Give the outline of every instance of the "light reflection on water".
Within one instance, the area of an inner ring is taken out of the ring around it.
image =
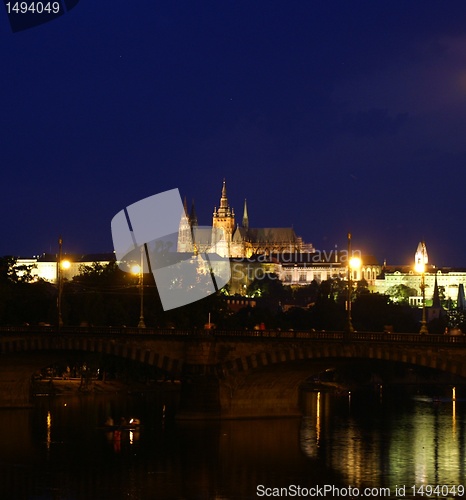
[[[357,408],[353,401],[350,408],[346,399],[311,393],[307,395],[307,416],[303,420],[301,430],[301,447],[306,456],[319,461],[341,475],[348,484],[360,487],[392,487],[396,485],[465,485],[465,404],[453,401],[440,403],[403,401],[382,405],[378,402],[360,402]]]
[[[257,498],[256,487],[260,484],[271,487],[284,487],[294,484],[306,487],[325,484],[380,487],[407,484],[464,484],[465,442],[465,402],[436,404],[417,402],[381,404],[378,398],[371,402],[359,400],[354,394],[351,400],[312,392],[306,396],[307,418],[299,419],[210,422],[175,422],[172,417],[173,402],[161,397],[90,395],[61,398],[39,398],[33,410],[0,410],[0,499],[130,499],[134,500],[161,499],[203,499],[239,500]],[[121,417],[139,417],[143,425],[139,431],[123,430],[118,438],[101,427],[109,415],[117,421]]]

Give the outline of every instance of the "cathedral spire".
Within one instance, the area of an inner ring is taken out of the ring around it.
[[[178,233],[177,252],[183,253],[192,251],[192,244],[191,229],[188,214],[186,196],[183,203],[183,211],[181,215]]]
[[[195,209],[194,199],[192,200],[191,211],[189,215],[189,220],[191,227],[198,226],[198,222],[197,215]]]
[[[225,208],[225,209],[229,208],[228,203],[226,188],[226,182],[224,177],[223,182],[222,191],[220,203],[220,209]]]
[[[243,228],[248,229],[249,229],[249,224],[247,206],[247,201],[245,198],[244,205],[244,209],[242,223]]]
[[[225,178],[223,181],[221,198],[220,200],[220,204],[219,208],[214,210],[214,216],[223,217],[234,217],[234,213],[233,209],[229,206],[227,195],[226,187],[226,183]]]
[[[439,290],[437,279],[437,274],[435,274],[434,288],[432,302],[432,307],[435,308],[441,308],[441,304]]]

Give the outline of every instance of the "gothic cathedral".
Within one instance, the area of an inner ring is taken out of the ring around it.
[[[187,209],[186,200],[184,204],[184,213],[180,221],[178,239],[178,252],[196,253],[200,252],[215,253],[223,257],[248,258],[257,255],[270,255],[279,253],[310,252],[314,251],[312,244],[303,244],[302,238],[298,237],[292,227],[286,228],[250,228],[247,204],[245,199],[241,226],[235,224],[235,215],[234,210],[228,202],[226,184],[225,179],[223,182],[219,207],[213,210],[212,228],[199,227],[193,204],[190,215]]]

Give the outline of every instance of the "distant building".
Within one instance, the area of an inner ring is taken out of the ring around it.
[[[87,254],[83,255],[69,254],[62,255],[62,262],[66,262],[67,266],[62,266],[62,276],[64,280],[69,280],[80,273],[83,266],[91,266],[95,263],[105,265],[115,261],[115,253],[99,253],[97,254]],[[30,258],[17,258],[17,266],[30,266],[32,279],[42,279],[49,282],[57,283],[57,255],[44,253],[42,255]]]
[[[428,263],[428,256],[425,242],[420,242],[416,250],[413,265],[388,265],[384,264],[381,274],[375,281],[374,291],[385,295],[389,289],[397,285],[404,285],[417,291],[417,295],[408,298],[411,306],[422,306],[422,295],[421,286],[422,274],[415,270],[415,264],[424,263],[425,267],[424,277],[425,281],[425,289],[426,301],[430,302],[434,300],[434,294],[436,286],[443,291],[444,300],[457,300],[460,286],[465,286],[466,282],[466,269],[462,268],[450,268],[448,267],[438,268],[434,265]]]
[[[346,252],[340,252],[336,250],[327,252],[301,253],[296,252],[289,254],[285,253],[274,256],[280,265],[280,278],[285,284],[292,285],[304,285],[309,284],[313,281],[319,283],[326,280],[338,278],[344,280],[348,279],[347,257]],[[375,257],[370,255],[360,255],[361,265],[358,269],[353,269],[351,279],[354,281],[366,280],[369,288],[374,287],[376,278],[380,273],[382,268]]]

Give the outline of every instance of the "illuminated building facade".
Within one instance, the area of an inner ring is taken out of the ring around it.
[[[21,258],[17,259],[17,266],[26,266],[30,268],[33,280],[41,279],[50,282],[56,283],[58,280],[57,256],[53,254],[43,254],[39,256],[30,258]],[[95,263],[106,265],[115,260],[115,253],[101,253],[99,254],[73,255],[63,255],[62,262],[66,261],[68,265],[62,266],[61,273],[63,280],[70,280],[75,276],[80,275],[81,268],[85,266],[91,266]]]
[[[466,269],[457,269],[446,267],[438,268],[434,265],[428,263],[428,255],[425,242],[420,242],[415,252],[414,261],[415,264],[422,263],[426,266],[424,274],[426,299],[430,301],[434,299],[435,290],[441,290],[443,295],[444,300],[450,300],[457,301],[461,287],[466,286]],[[381,274],[375,281],[374,291],[386,295],[390,288],[400,285],[404,285],[417,291],[417,295],[413,295],[409,299],[410,306],[422,306],[422,292],[421,287],[422,279],[422,275],[415,270],[415,266],[390,266],[384,265]]]

